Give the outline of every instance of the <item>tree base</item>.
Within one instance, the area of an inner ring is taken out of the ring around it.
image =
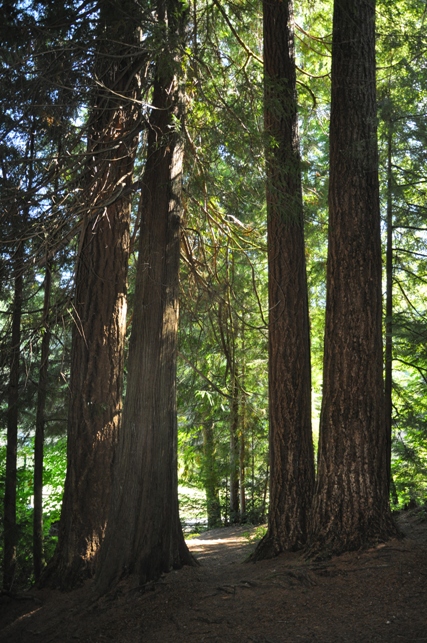
[[[245,562],[251,562],[255,563],[261,560],[265,560],[274,558],[282,552],[274,538],[267,533],[257,545],[255,549]]]
[[[317,533],[310,539],[304,553],[304,558],[317,561],[329,560],[332,556],[338,556],[346,552],[370,549],[389,541],[394,538],[402,539],[404,536],[390,516],[381,526],[376,532],[369,533],[362,531],[350,534],[341,532],[339,530],[321,531]]]
[[[59,561],[57,556],[54,556],[43,571],[39,579],[35,585],[39,588],[43,588],[58,589],[62,591],[71,591],[82,586],[88,580],[94,577],[94,560],[90,564],[77,556],[70,565],[65,565]]]
[[[127,559],[123,557],[119,560],[115,558],[109,558],[105,551],[103,557],[101,553],[100,565],[95,577],[94,590],[98,598],[112,591],[118,583],[125,579],[136,579],[131,581],[136,587],[143,588],[158,580],[162,575],[171,571],[180,569],[185,566],[200,566],[199,562],[188,549],[181,534],[176,550],[176,554],[173,560],[168,559],[164,551],[152,549],[129,564],[131,557],[130,553]]]

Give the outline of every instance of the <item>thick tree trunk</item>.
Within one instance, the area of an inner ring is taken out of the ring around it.
[[[293,35],[293,7],[291,1],[264,0],[264,61],[268,228],[269,288],[269,388],[270,422],[270,503],[268,532],[255,551],[254,559],[273,556],[285,550],[296,550],[304,546],[306,540],[307,516],[311,503],[314,484],[314,466],[311,427],[311,388],[308,304],[305,261],[303,213],[295,84],[295,69]]]
[[[388,500],[387,441],[384,419],[382,333],[381,252],[376,121],[375,70],[375,5],[361,0],[336,0],[334,8],[332,68],[332,97],[330,135],[329,245],[328,258],[323,400],[320,425],[318,476],[311,527],[310,554],[335,554],[383,541],[396,533],[391,517]]]
[[[97,553],[104,535],[110,503],[113,458],[122,411],[122,388],[126,309],[127,272],[130,240],[129,235],[133,169],[140,123],[139,111],[135,104],[138,94],[136,75],[141,61],[135,54],[137,44],[135,24],[130,20],[138,10],[133,1],[104,3],[101,7],[97,70],[100,86],[96,93],[89,124],[88,167],[84,197],[88,208],[81,237],[77,266],[71,363],[70,400],[68,423],[68,461],[57,551],[41,582],[64,588],[71,588],[94,573]]]
[[[177,487],[177,447],[176,368],[178,316],[181,196],[183,149],[176,123],[181,117],[180,93],[173,67],[180,61],[174,60],[175,19],[180,17],[182,6],[174,0],[158,2],[158,18],[160,26],[168,24],[169,50],[158,64],[152,99],[153,109],[150,116],[146,164],[144,172],[141,199],[141,223],[134,310],[129,351],[127,390],[124,410],[123,427],[119,442],[111,512],[104,543],[101,549],[100,571],[97,575],[96,588],[98,593],[103,594],[124,575],[134,575],[138,584],[143,584],[174,568],[194,562],[185,543],[179,518]]]
[[[18,424],[19,414],[18,406],[19,398],[19,387],[21,340],[21,325],[23,294],[23,269],[24,247],[23,241],[19,241],[14,257],[14,293],[12,313],[12,324],[10,370],[8,388],[7,431],[6,468],[4,504],[4,541],[3,564],[3,588],[8,591],[12,589],[15,575],[16,563],[16,555],[18,536],[16,518],[16,505]]]
[[[44,298],[43,315],[41,328],[43,332],[41,350],[36,417],[36,423],[34,453],[34,504],[33,527],[33,561],[35,580],[39,579],[44,564],[43,551],[43,459],[44,443],[45,413],[48,388],[48,374],[49,352],[51,333],[49,321],[49,316],[51,285],[51,265],[49,260],[46,264],[46,270],[44,284]]]

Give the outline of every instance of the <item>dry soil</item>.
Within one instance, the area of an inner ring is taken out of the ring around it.
[[[244,526],[212,530],[188,542],[201,565],[172,572],[141,590],[127,582],[120,585],[114,593],[94,601],[90,583],[71,593],[32,589],[15,597],[1,595],[0,616],[0,643],[90,643],[110,641],[116,643],[342,643],[376,642],[397,643],[427,642],[427,522],[423,512],[402,512],[398,520],[406,536],[403,540],[393,540],[374,549],[346,554],[321,563],[307,562],[299,554],[286,554],[274,559],[253,564],[243,562],[254,548],[255,529]]]

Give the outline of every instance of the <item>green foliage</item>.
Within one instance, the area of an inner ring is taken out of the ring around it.
[[[252,531],[246,531],[242,533],[242,536],[247,539],[248,542],[252,544],[257,542],[259,541],[266,535],[267,531],[267,526],[265,525],[259,525]]]
[[[246,2],[240,5],[219,3],[199,5],[198,36],[190,62],[187,91],[190,99],[187,127],[189,141],[185,184],[186,204],[183,262],[181,277],[181,302],[179,382],[179,443],[181,479],[205,489],[207,509],[212,526],[230,520],[229,500],[231,468],[230,443],[233,421],[237,427],[237,439],[241,451],[239,467],[246,493],[246,514],[240,518],[258,520],[265,511],[264,491],[267,473],[267,438],[266,231],[262,121],[262,68],[260,61],[262,38],[259,7]]]
[[[195,534],[206,528],[206,501],[203,492],[195,486],[195,487],[185,486],[179,486],[178,490],[180,510],[180,517],[183,528],[185,534]]]
[[[329,127],[332,12],[332,3],[328,1],[317,3],[304,1],[295,3],[295,38],[298,87],[300,143],[302,162],[302,174],[305,224],[306,255],[311,335],[312,399],[312,420],[315,447],[317,446],[319,417],[322,393],[324,320],[326,301],[326,268],[327,246]]]
[[[424,26],[424,8],[418,2],[402,3],[380,2],[378,13],[378,87],[381,200],[385,223],[387,211],[391,212],[393,229],[393,315],[392,320],[393,352],[393,416],[392,471],[395,493],[394,501],[403,506],[412,501],[422,505],[427,496],[426,481],[427,450],[426,412],[427,356],[425,348],[427,333],[427,321],[425,304],[426,282],[426,255],[425,250],[426,204],[425,179],[427,131],[426,127],[427,81],[425,66],[420,55],[427,45]]]
[[[33,579],[33,471],[34,437],[21,434],[18,447],[17,522],[18,538],[16,578],[14,584],[15,588],[26,584]],[[66,441],[65,437],[49,439],[45,445],[44,468],[43,513],[44,551],[45,559],[48,560],[53,554],[57,539],[57,524],[59,520],[66,469]],[[5,459],[6,450],[4,437],[0,437],[0,500],[2,507],[4,500]],[[0,557],[3,557],[3,523],[0,521]]]
[[[200,2],[182,2],[182,10],[189,13],[188,42],[185,49],[187,118],[184,139],[186,147],[178,373],[179,475],[185,489],[180,495],[182,518],[224,524],[230,520],[231,434],[234,430],[238,446],[239,485],[245,487],[246,509],[239,518],[257,524],[265,520],[268,503],[268,313],[264,155],[261,4],[252,0]],[[1,53],[2,106],[0,110],[0,230],[3,244],[0,253],[0,496],[4,496],[6,414],[11,342],[11,310],[13,295],[13,259],[18,237],[25,240],[25,270],[22,327],[18,475],[19,583],[32,576],[32,458],[41,339],[42,286],[47,252],[53,252],[55,264],[50,319],[52,334],[46,424],[44,525],[46,557],[51,556],[56,538],[51,528],[58,519],[66,464],[65,444],[69,351],[73,319],[72,292],[77,233],[82,216],[79,197],[86,164],[84,155],[87,120],[91,98],[94,31],[98,29],[96,5],[89,3],[81,16],[74,3],[32,2],[2,10],[1,32],[7,45]],[[384,241],[388,203],[392,206],[394,259],[393,278],[393,481],[399,506],[425,503],[427,496],[427,313],[425,304],[427,291],[426,235],[427,229],[427,85],[425,11],[423,3],[383,0],[377,4],[379,152]],[[327,251],[329,122],[332,1],[298,0],[295,5],[295,38],[312,354],[313,426],[316,435],[322,392],[323,340],[326,299],[325,280]],[[170,65],[157,24],[148,13],[143,16],[143,46]],[[136,256],[130,255],[129,321],[132,315]],[[142,136],[136,176],[143,171],[146,139]],[[133,248],[139,223],[135,198]],[[150,78],[154,67],[149,63],[144,73]],[[391,144],[391,179],[388,162]]]

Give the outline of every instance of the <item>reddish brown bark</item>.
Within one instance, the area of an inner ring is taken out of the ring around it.
[[[393,134],[391,121],[388,125],[389,130],[387,143],[388,147],[387,154],[387,200],[386,231],[387,235],[386,242],[386,270],[385,323],[384,377],[385,407],[385,424],[387,443],[387,473],[389,481],[389,489],[392,488],[391,459],[392,431],[393,394],[393,218],[392,183],[393,179],[392,170],[392,144]]]
[[[124,411],[123,427],[119,441],[110,519],[101,553],[100,568],[96,582],[97,592],[104,593],[124,575],[133,574],[137,584],[143,584],[174,568],[194,562],[185,543],[179,519],[177,487],[177,448],[176,369],[178,316],[181,196],[183,150],[180,133],[175,127],[182,117],[180,90],[175,72],[177,68],[176,50],[177,24],[183,6],[175,0],[158,2],[158,20],[161,25],[168,25],[168,46],[157,66],[157,72],[151,103],[155,106],[150,115],[146,163],[142,183],[141,206],[141,223],[134,310],[129,351],[127,390]]]
[[[124,345],[126,322],[126,296],[133,167],[139,132],[139,111],[135,102],[138,97],[137,73],[141,58],[136,57],[136,32],[131,18],[136,10],[135,3],[131,1],[102,4],[96,71],[99,87],[96,91],[89,124],[88,165],[84,195],[86,211],[77,264],[71,365],[67,471],[57,551],[41,582],[66,588],[72,587],[94,573],[97,552],[104,535],[110,502],[113,457],[121,418]]]
[[[396,533],[389,510],[388,495],[387,438],[384,421],[382,330],[381,257],[375,83],[375,5],[361,0],[336,0],[334,10],[332,66],[332,95],[330,137],[329,238],[323,398],[320,426],[318,477],[310,536],[310,550],[312,554],[331,554],[354,549],[387,539]]]
[[[269,393],[270,415],[270,503],[268,532],[254,554],[254,559],[272,556],[286,550],[300,549],[306,543],[307,516],[311,503],[314,484],[314,469],[311,427],[311,389],[308,305],[305,258],[303,213],[298,132],[293,27],[293,6],[291,1],[264,0],[264,63],[268,230],[269,285]]]

